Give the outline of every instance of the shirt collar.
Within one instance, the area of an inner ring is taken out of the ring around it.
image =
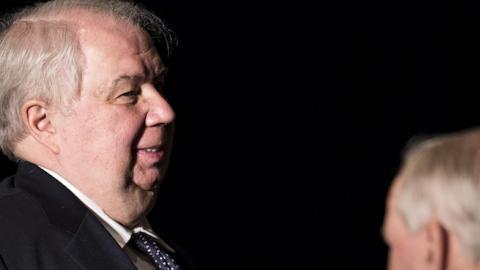
[[[129,229],[111,218],[92,200],[84,194],[68,181],[56,173],[48,169],[38,165],[41,168],[62,184],[68,189],[97,216],[100,221],[122,249],[130,239],[133,233],[142,232],[147,234],[156,239],[159,244],[168,251],[173,253],[176,251],[164,242],[152,229],[147,219],[144,216],[137,225],[133,229]]]

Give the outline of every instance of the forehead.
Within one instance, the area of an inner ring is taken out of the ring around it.
[[[83,50],[87,50],[91,48],[99,49],[100,48],[115,48],[115,50],[108,53],[110,54],[120,50],[123,53],[138,54],[142,54],[153,50],[153,44],[148,34],[137,27],[126,22],[117,20],[107,16],[102,16],[98,14],[91,14],[87,13],[82,19],[78,21],[78,32],[79,40]]]
[[[103,48],[112,47],[107,50],[115,49],[120,50],[124,53],[139,54],[147,52],[156,52],[152,41],[149,35],[144,31],[126,20],[115,18],[114,16],[104,12],[89,10],[81,8],[73,8],[60,11],[54,14],[45,14],[39,17],[32,17],[33,20],[57,21],[64,22],[74,27],[76,33],[83,52],[92,48]]]
[[[146,77],[158,74],[163,68],[163,64],[148,34],[137,27],[124,22],[96,14],[91,14],[87,13],[77,24],[78,30],[78,36],[81,48],[84,55],[84,81],[87,87],[98,88],[104,88],[115,79],[121,76],[135,76]]]
[[[147,79],[153,79],[158,77],[165,68],[151,40],[149,35],[137,27],[122,21],[117,20],[105,15],[81,11],[70,14],[71,18],[64,18],[64,20],[69,20],[74,22],[82,56],[82,78],[80,95],[81,101],[83,98],[98,97],[108,97],[118,79],[122,77],[131,77]]]

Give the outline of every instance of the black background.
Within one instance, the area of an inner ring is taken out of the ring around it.
[[[169,22],[178,34],[180,43],[170,70],[167,94],[177,113],[175,146],[170,169],[157,204],[149,217],[158,232],[187,248],[201,269],[385,269],[387,251],[380,234],[386,193],[401,159],[401,150],[412,135],[442,133],[479,125],[478,76],[479,50],[477,20],[478,8],[467,2],[386,0],[380,1],[320,1],[316,3],[297,1],[271,4],[242,1],[180,1],[140,1]],[[15,166],[2,158],[2,176],[13,173]],[[4,1],[4,7],[17,6],[31,1]]]

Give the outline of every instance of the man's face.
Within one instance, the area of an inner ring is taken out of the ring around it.
[[[60,173],[103,208],[108,215],[127,226],[133,225],[152,206],[160,183],[167,169],[172,140],[174,112],[161,93],[166,69],[148,37],[138,29],[125,24],[113,23],[108,20],[101,22],[95,17],[95,25],[85,23],[79,33],[81,47],[84,54],[84,70],[80,97],[74,102],[70,111],[66,114],[57,113],[54,119],[59,137],[60,152],[59,158],[62,168]]]
[[[425,253],[426,249],[424,240],[421,233],[410,232],[405,223],[395,207],[395,197],[399,183],[399,179],[396,179],[391,188],[387,201],[387,209],[384,223],[383,232],[385,241],[389,247],[388,270],[421,270],[425,269]]]

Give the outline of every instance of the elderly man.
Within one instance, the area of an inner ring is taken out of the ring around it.
[[[390,246],[389,259],[389,270],[419,270],[429,269],[433,270],[480,269],[480,129],[475,129],[429,139],[411,148],[406,154],[404,164],[393,184],[387,202],[387,211],[384,227],[384,235],[386,243]]]
[[[169,52],[174,40],[171,32],[159,18],[132,3],[110,0],[59,0],[39,4],[25,9],[10,17],[0,32],[0,147],[6,155],[20,162],[17,174],[0,182],[0,269],[186,269],[190,267],[176,249],[159,238],[150,227],[146,216],[155,201],[158,189],[167,169],[172,140],[174,112],[162,93],[166,68],[159,53]]]

